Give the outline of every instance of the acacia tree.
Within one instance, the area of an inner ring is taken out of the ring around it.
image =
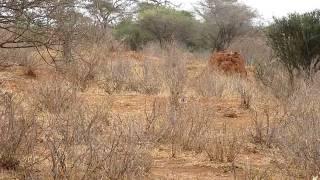
[[[78,38],[81,30],[81,18],[84,19],[86,0],[0,0],[0,48],[36,48],[39,52],[39,48],[45,47],[55,66],[57,59],[50,55],[50,51],[55,50],[53,51],[61,53],[62,57],[65,62],[71,62],[73,58],[72,53],[73,45],[76,38]]]
[[[208,46],[217,51],[223,50],[228,47],[234,38],[243,34],[248,31],[252,24],[252,20],[256,15],[254,11],[253,11],[247,6],[238,2],[237,0],[204,0],[200,2],[199,6],[196,10],[200,16],[204,19],[205,27],[203,34],[204,37],[207,41]]]
[[[89,0],[86,8],[87,8],[89,12],[97,23],[101,28],[105,29],[113,24],[117,23],[119,20],[127,16],[132,15],[132,10],[133,10],[132,6],[135,4],[136,0]]]
[[[55,11],[47,16],[55,22],[55,23],[52,27],[57,34],[59,35],[58,37],[60,42],[62,42],[62,54],[65,61],[66,62],[71,62],[72,60],[72,45],[74,38],[74,33],[75,35],[77,16],[76,7],[75,7],[77,2],[74,0],[65,0],[59,1],[52,1],[55,7]]]
[[[138,23],[141,27],[143,29],[150,33],[160,44],[162,46],[167,42],[173,40],[177,40],[186,44],[187,45],[192,44],[192,35],[195,29],[196,22],[198,23],[190,12],[184,11],[180,11],[170,7],[162,6],[154,6],[153,8],[149,8],[143,11],[139,14]]]
[[[48,18],[47,14],[51,14],[51,12],[55,11],[55,7],[52,5],[50,0],[0,0],[0,34],[1,32],[0,41],[0,48],[24,48],[44,46],[48,47],[52,44],[56,43],[55,34],[52,30],[52,21]]]
[[[0,48],[35,48],[39,51],[39,47],[45,47],[48,51],[53,49],[53,46],[62,46],[62,54],[65,61],[71,61],[71,47],[73,35],[75,32],[76,6],[76,0],[4,0],[0,0],[0,27],[1,31]],[[52,59],[54,63],[56,60]]]

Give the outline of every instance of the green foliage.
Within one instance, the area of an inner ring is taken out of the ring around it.
[[[266,33],[267,35],[269,44],[274,51],[276,55],[279,59],[286,67],[291,74],[296,70],[300,72],[304,71],[309,75],[319,70],[320,60],[320,10],[316,10],[311,12],[300,14],[294,13],[280,19],[274,18],[274,23],[269,26]]]
[[[117,25],[117,26],[114,31],[114,34],[116,38],[125,42],[130,48],[130,49],[135,50],[141,49],[144,44],[152,40],[152,36],[147,32],[144,30],[136,23],[131,20],[126,20]]]
[[[183,44],[187,47],[191,49],[200,49],[204,45],[203,40],[200,34],[201,32],[199,28],[202,25],[201,22],[197,21],[191,13],[187,11],[181,11],[170,7],[145,3],[139,3],[139,12],[136,20],[125,20],[116,26],[114,33],[118,40],[119,39],[124,40],[131,49],[134,50],[140,49],[144,44],[150,41],[158,41],[162,45],[169,41],[176,40]]]
[[[159,41],[160,45],[167,41],[170,41],[174,39],[179,41],[189,46],[193,46],[194,44],[193,39],[193,35],[195,31],[196,25],[198,23],[190,12],[185,11],[181,11],[168,7],[160,6],[152,8],[148,8],[143,11],[139,14],[139,19],[138,21],[141,27],[152,34],[155,39]]]

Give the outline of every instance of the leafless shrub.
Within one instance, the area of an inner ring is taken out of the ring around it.
[[[170,123],[171,131],[172,158],[176,156],[177,136],[178,127],[177,123],[179,114],[181,114],[181,105],[179,100],[183,97],[183,93],[187,77],[186,63],[184,58],[180,52],[175,43],[170,43],[166,45],[167,53],[163,67],[163,71],[166,84],[169,90],[170,97],[169,98],[169,106],[168,119]]]
[[[172,148],[172,155],[174,158],[177,154],[177,150],[181,148],[188,150],[195,151],[199,153],[203,151],[203,147],[208,137],[206,136],[212,127],[212,118],[214,118],[214,112],[195,101],[189,100],[185,97],[175,96],[173,100],[173,97],[169,97],[167,104],[161,104],[159,100],[155,100],[152,105],[152,109],[148,111],[145,110],[144,133],[144,137],[146,137],[148,142],[155,143],[159,143],[170,144]]]
[[[130,91],[137,92],[145,94],[155,94],[160,92],[162,85],[162,78],[160,78],[160,74],[158,67],[150,61],[146,61],[142,62],[143,64],[129,60],[115,59],[117,60],[109,60],[108,62],[104,62],[103,67],[100,71],[100,79],[99,81],[102,88],[109,94],[116,93],[124,91]]]
[[[245,168],[244,177],[240,177],[246,180],[254,180],[269,179],[273,179],[274,177],[274,171],[271,170],[267,168],[268,169],[261,169],[255,168],[250,165],[247,163]]]
[[[235,161],[241,150],[241,143],[239,139],[238,140],[239,135],[237,135],[234,133],[230,133],[226,131],[226,127],[220,132],[211,132],[207,134],[206,142],[203,148],[207,155],[210,161],[226,162],[231,163],[231,166],[234,177],[236,178],[236,168]]]
[[[184,90],[185,84],[187,78],[186,59],[182,51],[175,42],[171,43],[166,44],[166,52],[165,61],[163,65],[163,70],[165,81],[166,84],[169,89],[171,97],[172,96],[180,96]]]
[[[124,120],[117,116],[111,116],[110,111],[110,104],[106,104],[90,106],[84,101],[79,99],[69,91],[65,92],[65,87],[63,83],[56,85],[51,83],[48,89],[56,89],[53,91],[43,91],[49,93],[36,93],[42,96],[35,100],[36,104],[43,103],[49,103],[43,100],[46,96],[51,97],[54,104],[45,105],[47,111],[41,113],[39,117],[39,121],[43,122],[42,147],[47,152],[45,156],[50,165],[50,176],[54,179],[100,179],[104,178],[113,179],[125,179],[135,177],[141,177],[149,171],[152,161],[144,143],[140,144],[129,120]],[[63,97],[71,98],[69,103],[65,102]],[[63,109],[56,107],[65,105]],[[47,107],[53,107],[48,109]]]
[[[27,59],[27,58],[30,54],[30,49],[2,49],[0,53],[0,64],[2,67],[6,67],[14,65],[23,65]]]
[[[320,100],[319,97],[319,81],[317,81],[312,84],[306,84],[293,94],[289,100],[287,111],[283,119],[285,119],[279,129],[279,136],[278,141],[279,153],[284,160],[282,167],[291,175],[295,177],[301,176],[310,179],[314,176],[318,176],[320,169],[320,145],[319,141],[320,137],[319,124],[320,117],[319,104]]]
[[[107,75],[113,68],[108,67],[109,63],[111,60],[111,54],[113,54],[113,41],[111,37],[109,37],[109,33],[107,33],[101,37],[107,42],[100,42],[101,40],[94,42],[81,42],[76,49],[75,61],[66,65],[65,73],[67,78],[71,82],[77,87],[78,87],[83,91],[87,89],[91,83],[99,81],[99,74]],[[106,43],[110,41],[110,44]]]
[[[276,62],[268,61],[264,61],[266,62],[262,62],[256,66],[255,79],[257,80],[258,84],[262,85],[261,88],[263,89],[267,88],[270,93],[276,98],[283,102],[286,102],[294,92],[296,88],[296,86],[295,82],[297,82],[297,79],[293,79],[290,74],[286,71],[282,65]]]
[[[140,78],[141,82],[141,88],[140,92],[144,94],[158,94],[162,89],[163,84],[163,80],[162,75],[159,69],[159,65],[156,64],[156,63],[149,60],[145,60],[147,61],[144,61],[142,66],[143,69],[142,78]]]
[[[138,87],[138,83],[135,82],[138,82],[134,79],[135,75],[133,69],[134,68],[133,64],[128,61],[122,60],[119,60],[111,62],[110,67],[110,71],[105,73],[104,80],[104,88],[106,92],[110,94],[114,92],[118,92],[122,91],[131,90],[136,91]]]
[[[244,109],[248,109],[250,108],[250,104],[253,97],[253,90],[254,88],[250,82],[236,75],[231,76],[227,76],[217,72],[210,72],[206,70],[197,78],[195,84],[194,82],[194,87],[196,91],[197,92],[202,96],[208,97],[212,96],[221,98],[225,95],[229,95],[233,96],[235,95],[239,95],[241,100],[241,105]]]
[[[180,142],[182,147],[186,150],[193,150],[197,152],[202,152],[203,150],[203,146],[205,146],[206,142],[207,136],[211,128],[213,123],[212,120],[214,117],[214,112],[210,109],[206,107],[204,107],[197,103],[193,103],[191,102],[184,105],[182,113],[180,117],[179,118],[178,126],[179,142]]]
[[[241,144],[236,134],[227,132],[226,127],[221,131],[215,132],[210,132],[207,136],[207,141],[204,147],[204,149],[208,156],[210,160],[211,161],[228,162],[232,162],[233,164],[235,160],[241,149]]]
[[[161,48],[159,43],[155,42],[150,42],[148,43],[144,46],[142,51],[143,53],[144,54],[148,56],[161,58],[164,57],[165,57],[166,53],[164,49]]]
[[[214,118],[214,112],[203,106],[202,106],[197,102],[186,102],[180,104],[180,110],[176,112],[175,117],[174,128],[170,119],[172,115],[170,113],[170,109],[167,110],[165,115],[158,111],[156,111],[151,114],[152,116],[149,115],[149,119],[151,126],[147,126],[149,130],[149,132],[153,132],[153,137],[159,142],[166,143],[170,143],[173,149],[172,150],[173,155],[176,155],[176,151],[179,148],[186,150],[194,151],[200,154],[203,150],[203,147],[206,142],[207,136],[206,136],[212,127],[212,118]],[[159,109],[159,105],[157,108],[155,105],[155,108]]]
[[[265,145],[270,148],[275,142],[277,133],[278,123],[279,123],[277,119],[271,119],[274,118],[267,109],[264,109],[263,113],[259,113],[256,111],[254,111],[254,116],[252,120],[252,127],[250,127],[250,136],[253,142],[258,144]]]
[[[133,91],[137,91],[138,89],[138,84],[135,78],[136,77],[134,71],[134,64],[124,60],[120,60],[115,62],[112,70],[112,80],[116,85],[115,91],[128,91],[132,90]]]
[[[41,65],[39,60],[34,52],[30,49],[18,49],[20,50],[14,49],[2,49],[0,53],[0,68],[6,68],[14,66],[20,66],[24,68],[24,74],[27,76],[31,77],[35,77],[37,76],[35,72],[36,69]]]
[[[42,65],[41,60],[40,62],[39,58],[35,52],[31,51],[29,51],[29,53],[24,56],[17,65],[20,65],[24,67],[25,68],[24,73],[26,76],[33,77],[33,78],[37,77],[36,71],[38,67]]]
[[[264,62],[269,60],[272,56],[272,51],[270,47],[268,47],[267,43],[266,38],[262,32],[258,30],[251,30],[253,31],[249,31],[246,35],[239,37],[238,37],[231,43],[230,48],[231,49],[238,52],[243,56],[246,61],[247,66],[248,65],[253,65],[258,62]]]
[[[209,136],[207,136],[211,130],[213,124],[214,112],[210,109],[205,107],[197,102],[180,102],[179,107],[179,111],[176,111],[174,124],[169,120],[172,116],[170,113],[170,109],[164,109],[158,101],[154,101],[152,110],[149,112],[145,112],[145,121],[144,125],[145,129],[144,133],[147,138],[148,142],[155,143],[161,143],[168,144],[172,146],[172,154],[174,158],[177,154],[177,150],[182,149],[191,151],[195,151],[196,153],[200,153],[204,151],[204,146],[208,141]]]
[[[104,57],[108,56],[113,53],[118,51],[122,51],[125,50],[124,44],[120,41],[116,40],[114,36],[113,35],[113,29],[109,27],[104,28],[100,28],[96,26],[87,26],[85,25],[80,28],[82,28],[79,33],[81,37],[77,39],[75,51],[76,51],[76,55],[83,54],[84,51],[86,55],[91,55],[98,56],[99,61],[100,60],[104,60]],[[88,54],[86,53],[91,51],[95,52],[99,52],[96,54]]]
[[[236,87],[235,87],[236,89],[235,90],[239,93],[241,101],[241,107],[245,109],[249,109],[251,106],[251,102],[253,98],[253,93],[255,93],[254,91],[255,87],[248,81],[244,79],[238,78],[236,78],[235,81],[233,81]]]
[[[151,110],[147,111],[147,104],[145,104],[144,115],[143,121],[142,124],[144,128],[143,134],[144,134],[145,141],[153,143],[163,142],[168,140],[168,133],[170,128],[170,124],[166,118],[167,118],[166,113],[167,112],[163,111],[166,107],[166,105],[165,104],[161,104],[159,100],[155,99],[152,103],[151,108]]]
[[[104,163],[107,168],[104,168],[104,174],[100,177],[107,177],[111,179],[125,179],[134,177],[136,178],[140,178],[144,175],[150,171],[151,166],[152,162],[152,158],[148,151],[146,144],[137,140],[136,133],[139,132],[141,127],[134,126],[129,122],[125,122],[118,118],[114,120],[111,124],[111,128],[110,135],[108,135],[109,139],[105,146],[104,154],[101,154],[101,158],[108,157]],[[111,142],[108,141],[111,140]]]
[[[93,60],[91,60],[87,61],[83,59],[81,60],[80,60],[70,64],[68,64],[68,67],[66,71],[66,76],[69,81],[73,84],[73,86],[78,88],[82,91],[86,90],[89,86],[90,82],[92,82],[94,79],[96,75],[96,70],[98,63],[97,61]]]
[[[226,87],[226,77],[216,72],[211,72],[207,69],[196,79],[195,80],[194,87],[196,91],[197,92],[202,96],[209,96],[222,97],[224,90]]]
[[[101,61],[105,60],[105,53],[109,53],[104,46],[104,44],[90,44],[92,45],[86,44],[85,43],[86,47],[78,47],[77,50],[75,58],[74,56],[74,61],[67,64],[65,64],[65,69],[64,71],[66,76],[69,81],[73,83],[74,86],[79,88],[82,91],[86,90],[89,86],[90,82],[91,82],[96,78],[98,71],[98,67]],[[99,47],[99,45],[101,46],[103,47]]]
[[[53,77],[53,78],[35,85],[31,91],[35,91],[32,93],[34,101],[36,107],[43,111],[48,111],[52,113],[59,113],[68,109],[71,108],[72,104],[74,104],[76,100],[76,89],[71,86],[68,82],[62,79],[57,77]]]
[[[32,154],[35,149],[37,141],[38,125],[34,113],[30,111],[25,110],[19,97],[9,93],[5,93],[1,92],[0,99],[1,102],[0,109],[0,168],[8,170],[16,170],[20,169],[25,170],[32,169],[35,162],[33,161],[37,159],[33,157]]]
[[[129,177],[141,176],[148,172],[151,162],[151,158],[144,147],[138,144],[133,133],[130,129],[130,126],[125,124],[122,119],[109,120],[108,114],[102,111],[101,106],[94,109],[88,109],[88,107],[79,106],[78,108],[74,107],[68,112],[63,113],[58,116],[54,115],[50,115],[46,117],[50,124],[47,128],[44,142],[45,146],[48,151],[50,156],[49,161],[51,164],[51,174],[54,179],[99,179],[103,178],[114,179],[123,179]]]

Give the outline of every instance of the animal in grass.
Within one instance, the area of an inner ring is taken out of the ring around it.
[[[245,66],[245,60],[238,52],[234,52],[227,50],[222,51],[214,52],[211,57],[209,61],[209,67],[210,71],[221,71],[227,74],[239,74],[243,77],[245,77],[247,76],[247,72]]]

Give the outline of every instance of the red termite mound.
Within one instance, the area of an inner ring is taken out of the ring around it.
[[[216,70],[221,71],[227,74],[233,74],[237,73],[244,77],[248,76],[247,75],[247,72],[245,68],[245,61],[243,57],[237,52],[227,51],[226,50],[224,51],[214,52],[209,61],[209,68],[211,71]]]

